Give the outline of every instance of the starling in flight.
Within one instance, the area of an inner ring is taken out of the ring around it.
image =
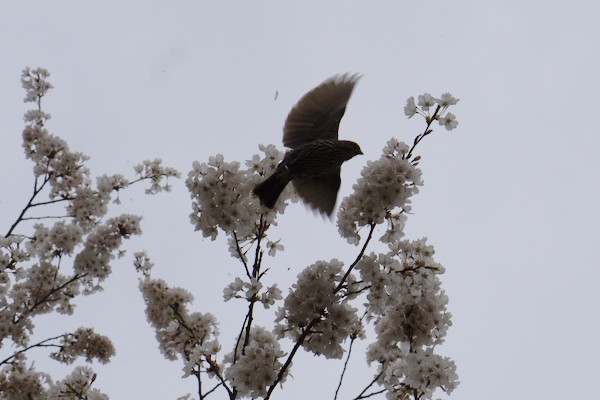
[[[362,153],[358,143],[345,140],[338,140],[338,128],[355,85],[360,76],[346,74],[331,77],[302,97],[290,112],[284,126],[283,144],[290,149],[272,175],[254,188],[253,192],[257,195],[264,206],[272,208],[287,184],[291,181],[296,191],[305,203],[322,214],[331,216],[335,207],[337,195],[341,183],[340,172],[342,163]]]

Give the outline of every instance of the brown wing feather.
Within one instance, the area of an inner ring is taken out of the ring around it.
[[[360,76],[356,75],[344,74],[330,78],[304,95],[289,113],[284,126],[283,144],[290,148],[295,148],[309,142],[319,139],[337,139],[339,126],[354,87]]]
[[[340,168],[336,172],[316,178],[306,179],[298,178],[291,180],[296,191],[306,204],[323,214],[331,216],[335,207],[337,196],[341,181],[340,174]]]

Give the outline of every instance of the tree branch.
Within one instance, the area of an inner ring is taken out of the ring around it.
[[[438,119],[441,106],[437,105],[436,109],[432,117],[426,117],[427,126],[422,134],[416,136],[413,144],[408,153],[402,158],[407,160],[411,158],[412,154],[416,147],[425,136],[429,135],[433,131],[429,128],[433,122]]]
[[[337,400],[339,391],[341,388],[345,374],[351,355],[353,344],[355,340],[355,336],[352,336],[351,339],[346,360],[345,360],[342,372],[340,376],[339,382],[335,392],[334,399],[335,400]]]
[[[33,348],[38,347],[62,347],[62,346],[55,344],[46,344],[47,342],[61,338],[65,336],[66,335],[62,334],[51,338],[49,338],[35,344],[29,346],[23,349],[16,352],[12,355],[8,357],[0,362],[0,365],[3,365],[7,363],[12,359],[25,352]]]
[[[10,236],[18,224],[22,221],[24,216],[28,209],[32,207],[33,202],[36,197],[43,189],[46,184],[49,180],[49,177],[46,175],[42,184],[38,187],[38,181],[37,176],[35,179],[33,192],[27,204],[23,209],[17,219],[12,225],[9,230],[4,237],[7,238]]]
[[[352,270],[360,260],[364,254],[369,243],[372,237],[376,224],[372,222],[370,225],[370,230],[367,238],[359,254],[355,260],[350,266],[340,281],[337,287],[335,288],[334,293],[336,293],[340,291],[342,287]]]

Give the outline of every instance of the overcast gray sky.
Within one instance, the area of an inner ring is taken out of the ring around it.
[[[359,142],[365,154],[344,164],[340,197],[348,195],[366,160],[376,159],[391,136],[409,142],[424,128],[421,119],[407,120],[402,112],[407,97],[428,92],[436,96],[448,91],[462,100],[453,110],[461,125],[450,133],[440,127],[420,145],[425,185],[414,199],[406,230],[408,238],[428,237],[447,273],[442,277],[454,323],[440,352],[456,360],[461,384],[451,397],[470,400],[595,398],[598,392],[598,277],[599,219],[597,107],[600,29],[597,20],[600,7],[595,1],[384,1],[220,2],[146,1],[25,1],[0,3],[0,153],[3,160],[0,221],[7,228],[27,201],[32,185],[31,168],[21,149],[22,114],[31,106],[23,103],[19,72],[26,66],[48,68],[54,88],[45,99],[45,111],[53,114],[47,128],[67,141],[72,149],[89,155],[92,174],[125,173],[132,177],[132,166],[143,159],[159,157],[186,175],[194,160],[205,161],[211,155],[222,152],[227,160],[246,160],[258,151],[258,143],[281,145],[282,125],[291,106],[308,90],[335,73],[356,72],[364,74],[350,102],[339,136]],[[39,339],[87,324],[114,339],[118,354],[111,364],[94,367],[99,374],[97,386],[114,398],[172,398],[196,390],[193,380],[180,380],[182,363],[163,360],[143,312],[143,304],[131,262],[131,252],[146,248],[156,265],[153,274],[194,293],[196,310],[219,316],[223,343],[231,342],[243,315],[239,304],[222,304],[222,288],[239,273],[239,265],[228,255],[225,240],[207,241],[189,224],[190,199],[182,178],[173,182],[173,193],[146,198],[139,189],[124,194],[118,212],[142,213],[144,235],[128,243],[129,255],[118,262],[104,292],[83,300],[72,318],[39,318]],[[338,236],[335,224],[314,216],[298,203],[281,217],[274,237],[280,236],[286,249],[276,260],[281,287],[293,281],[300,270],[318,259],[352,261],[358,252]],[[278,398],[331,398],[341,362],[301,356]],[[351,372],[352,380],[363,383],[371,378],[358,351]],[[67,370],[43,359],[41,351],[35,367],[48,369],[59,380]],[[350,384],[343,398],[356,396]]]

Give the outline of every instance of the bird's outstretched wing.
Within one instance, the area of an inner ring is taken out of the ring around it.
[[[335,172],[315,178],[306,179],[300,178],[293,179],[292,182],[297,193],[311,208],[327,216],[331,217],[336,204],[337,194],[341,183],[340,172],[340,168]]]
[[[302,97],[289,113],[284,126],[283,144],[292,149],[318,139],[337,139],[340,121],[343,116],[354,87],[360,76],[356,75],[345,74],[332,77],[307,93]]]

